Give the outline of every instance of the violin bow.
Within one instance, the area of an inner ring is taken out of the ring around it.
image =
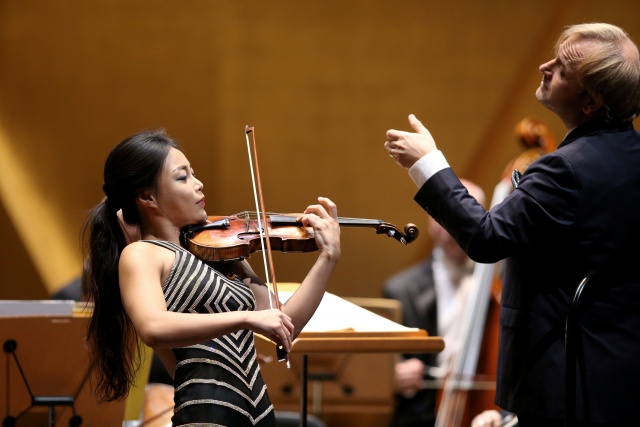
[[[271,247],[267,223],[266,212],[261,184],[254,128],[251,126],[245,126],[245,134],[253,188],[257,217],[259,231],[265,271],[265,277],[268,289],[270,284],[279,310],[281,309],[279,300]],[[290,368],[290,363],[288,355],[284,350],[283,346],[276,347],[278,361],[286,361],[287,368]],[[269,298],[270,308],[273,308],[273,302],[270,293]],[[269,278],[269,271],[271,271],[271,281]],[[251,147],[253,145],[253,157]],[[252,137],[250,142],[250,133]]]

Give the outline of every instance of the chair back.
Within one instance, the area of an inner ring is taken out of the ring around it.
[[[596,404],[590,401],[589,396],[597,395],[598,390],[589,388],[587,380],[587,364],[593,369],[594,357],[591,353],[587,355],[590,364],[586,363],[584,347],[589,347],[586,340],[592,340],[599,335],[610,333],[614,327],[618,336],[629,337],[626,347],[622,347],[625,351],[629,348],[638,348],[638,343],[634,344],[633,331],[640,330],[640,284],[637,278],[637,273],[626,267],[617,266],[595,270],[586,275],[574,292],[566,317],[565,340],[565,427],[574,427],[577,422],[577,409],[582,408],[580,416],[586,423],[591,420],[590,404]],[[623,357],[621,346],[611,352]],[[609,346],[622,344],[617,342],[612,344],[609,340]]]
[[[580,345],[580,335],[579,331],[580,323],[580,318],[587,305],[587,296],[593,293],[591,289],[595,281],[595,277],[599,274],[598,271],[592,271],[581,281],[576,290],[570,304],[566,317],[565,340],[565,427],[573,427],[576,423],[576,354]],[[585,401],[584,409],[587,413],[587,405]]]

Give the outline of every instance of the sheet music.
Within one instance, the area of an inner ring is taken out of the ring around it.
[[[304,328],[302,332],[356,331],[354,332],[396,332],[417,331],[417,328],[409,328],[385,318],[348,301],[333,294],[326,292],[317,310]],[[288,292],[280,291],[279,294],[280,299],[283,303],[291,296],[293,292]]]

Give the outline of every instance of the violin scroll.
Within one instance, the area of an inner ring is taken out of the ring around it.
[[[381,222],[379,226],[375,229],[377,234],[385,234],[389,237],[391,237],[403,244],[406,245],[414,241],[418,237],[419,233],[419,229],[415,224],[411,223],[405,225],[403,234],[398,227],[392,224],[385,222]]]

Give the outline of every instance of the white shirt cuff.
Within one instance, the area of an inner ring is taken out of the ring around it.
[[[442,152],[438,150],[436,150],[425,155],[416,162],[408,171],[409,175],[419,189],[420,189],[429,178],[441,170],[450,167]]]

